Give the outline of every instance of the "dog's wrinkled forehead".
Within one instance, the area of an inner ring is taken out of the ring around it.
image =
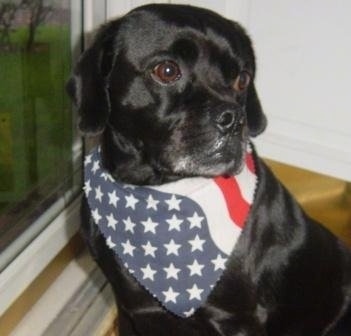
[[[147,12],[137,12],[127,18],[126,23],[121,28],[122,35],[124,38],[123,46],[125,47],[126,55],[127,59],[137,66],[145,57],[152,56],[155,52],[156,45],[159,51],[169,49],[175,38],[175,34],[180,34],[169,25],[162,21],[156,14]]]
[[[120,41],[127,58],[134,66],[138,68],[142,67],[145,61],[157,53],[170,52],[183,58],[195,58],[204,53],[214,61],[226,65],[223,61],[223,56],[236,61],[240,68],[247,68],[254,72],[254,57],[250,43],[242,29],[234,23],[212,13],[206,13],[206,18],[196,12],[193,17],[188,16],[182,16],[182,12],[173,11],[173,13],[159,13],[143,9],[135,12],[127,16],[121,27],[122,35],[124,41]]]

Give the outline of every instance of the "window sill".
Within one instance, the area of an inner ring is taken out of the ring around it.
[[[106,279],[88,254],[85,252],[70,262],[64,270],[51,285],[45,293],[37,302],[12,332],[11,336],[27,336],[29,331],[35,331],[35,335],[72,335],[70,336],[91,335],[99,336],[108,335],[114,335],[112,329],[116,315],[116,310],[112,292],[110,288],[107,284]]]

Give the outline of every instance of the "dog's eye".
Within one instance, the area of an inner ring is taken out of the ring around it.
[[[236,78],[234,83],[233,87],[235,91],[240,92],[244,91],[249,85],[250,83],[251,77],[249,73],[245,71],[241,71]]]
[[[172,61],[164,61],[164,62],[157,64],[154,68],[152,72],[152,75],[153,79],[163,84],[169,84],[174,82],[180,78],[181,76],[181,72],[179,67],[178,64]]]

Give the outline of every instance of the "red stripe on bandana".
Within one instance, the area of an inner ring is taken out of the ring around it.
[[[255,174],[255,166],[253,158],[253,155],[248,153],[246,156],[245,161],[246,165],[250,171],[251,173]]]
[[[234,223],[241,228],[243,228],[245,223],[246,218],[249,211],[250,206],[243,198],[238,184],[235,177],[223,178],[225,177],[215,177],[214,181],[220,189],[224,196],[229,213],[230,217]]]

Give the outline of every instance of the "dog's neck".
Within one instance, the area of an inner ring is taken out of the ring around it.
[[[233,250],[250,213],[250,208],[254,198],[257,181],[252,154],[247,152],[244,169],[238,175],[228,178],[203,178],[199,177],[187,178],[157,186],[137,186],[116,182],[102,165],[100,149],[96,149],[85,159],[85,185],[84,189],[93,220],[105,238],[107,246],[113,250],[117,260],[124,265],[139,283],[143,286],[169,310],[182,317],[190,316],[206,299],[225,270],[227,259]]]

